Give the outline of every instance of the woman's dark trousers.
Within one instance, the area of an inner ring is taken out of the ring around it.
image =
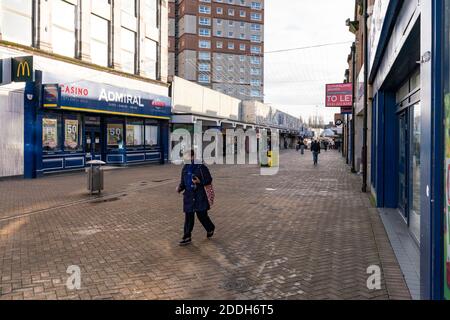
[[[185,213],[184,239],[192,238],[191,237],[195,222],[195,213],[193,212],[191,213]],[[205,229],[208,233],[214,231],[215,227],[209,216],[207,211],[200,211],[202,212],[197,212],[197,216],[199,220]]]

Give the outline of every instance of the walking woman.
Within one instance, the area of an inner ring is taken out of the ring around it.
[[[203,164],[194,164],[194,151],[192,151],[191,156],[190,163],[185,165],[182,170],[180,184],[177,188],[177,192],[180,193],[184,192],[183,197],[183,209],[185,214],[184,235],[182,240],[180,243],[181,246],[189,245],[192,241],[192,233],[195,222],[195,214],[207,232],[207,238],[213,238],[215,227],[208,214],[210,206],[205,186],[212,186],[212,178],[209,169]]]

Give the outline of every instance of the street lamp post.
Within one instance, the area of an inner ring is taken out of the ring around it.
[[[355,130],[356,110],[355,106],[356,92],[356,58],[356,45],[354,42],[351,49],[352,51],[352,93],[353,97],[352,110],[351,136],[351,160],[352,166],[351,171],[352,173],[356,173],[355,153]]]
[[[368,162],[368,152],[367,148],[368,138],[368,67],[369,69],[368,52],[368,0],[364,0],[364,112],[363,135],[363,177],[362,192],[367,192]]]

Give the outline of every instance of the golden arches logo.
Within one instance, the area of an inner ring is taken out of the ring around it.
[[[17,69],[17,77],[19,78],[21,73],[22,77],[26,76],[25,75],[25,72],[27,72],[27,76],[30,77],[31,75],[31,70],[28,62],[27,61],[23,61],[19,63]]]

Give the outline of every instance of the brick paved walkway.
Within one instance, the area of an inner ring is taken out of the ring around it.
[[[103,198],[86,196],[84,175],[79,173],[45,178],[33,181],[13,180],[0,182],[0,299],[409,299],[409,294],[378,214],[371,206],[367,196],[360,193],[360,178],[351,174],[336,152],[323,153],[319,167],[313,168],[310,153],[301,158],[298,153],[290,151],[282,154],[280,174],[272,177],[263,177],[256,166],[225,166],[212,168],[218,200],[211,214],[217,228],[217,237],[207,241],[205,233],[197,221],[192,246],[182,248],[178,246],[182,228],[181,198],[173,192],[177,184],[180,168],[173,166],[152,166],[108,171],[105,177],[107,188]],[[378,264],[382,269],[382,290],[367,290],[367,267]],[[81,290],[70,290],[66,287],[67,267],[77,264],[81,269]]]

